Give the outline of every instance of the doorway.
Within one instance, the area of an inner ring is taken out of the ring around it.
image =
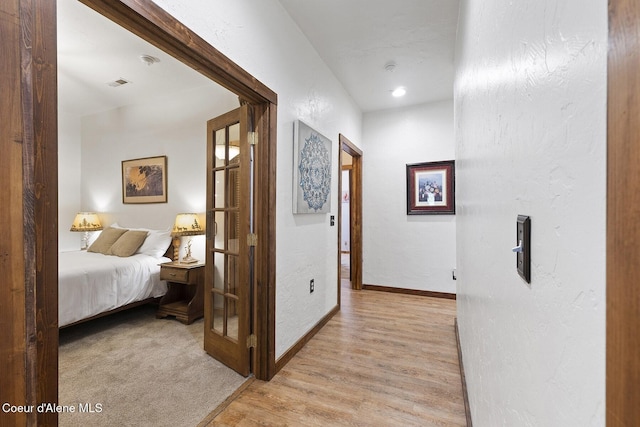
[[[7,183],[15,190],[5,197],[3,216],[19,226],[6,230],[4,242],[11,242],[2,253],[21,253],[25,256],[12,258],[5,274],[16,287],[7,290],[7,308],[0,317],[0,323],[7,326],[2,333],[3,341],[16,344],[7,347],[8,372],[14,372],[2,382],[2,396],[12,396],[28,405],[57,401],[58,361],[57,282],[57,173],[56,2],[15,0],[2,5],[2,13],[7,19],[3,20],[3,46],[6,50],[4,65],[7,71],[4,88],[11,94],[3,105],[3,111],[11,112],[7,129],[11,148],[2,162],[7,172]],[[262,111],[256,123],[256,130],[261,139],[255,150],[256,161],[261,165],[256,171],[257,194],[255,210],[257,242],[255,249],[257,288],[254,293],[255,349],[252,355],[255,377],[268,380],[275,374],[275,285],[276,115],[277,95],[206,42],[150,0],[122,1],[82,0],[86,5],[158,47],[217,83],[235,93],[245,101]],[[57,425],[57,413],[32,413],[19,415],[17,422],[27,424]]]
[[[340,149],[339,154],[339,182],[340,194],[338,218],[339,237],[338,242],[338,304],[340,304],[340,292],[343,280],[348,277],[344,277],[348,272],[352,290],[362,290],[362,151],[344,136],[340,133],[339,138]],[[344,203],[343,196],[343,167],[347,171],[349,183],[348,188],[348,203]],[[342,259],[346,254],[345,264],[348,264],[348,269],[343,269]],[[348,245],[348,254],[345,249]],[[348,227],[344,222],[348,221]],[[348,215],[344,210],[348,210]]]
[[[251,313],[252,329],[255,333],[255,346],[252,355],[253,374],[260,379],[270,379],[275,373],[275,241],[275,190],[276,128],[275,124],[277,95],[272,91],[243,70],[150,0],[142,0],[130,5],[123,1],[105,2],[98,0],[79,0],[102,15],[171,55],[184,64],[195,69],[216,83],[237,94],[243,104],[250,105],[255,112],[254,129],[261,139],[254,152],[254,160],[257,165],[255,176],[256,187],[253,213],[255,234],[260,236],[254,249],[255,263],[259,267],[255,269],[254,280],[263,286],[254,287],[250,298],[253,303],[248,309]]]
[[[343,287],[347,286],[351,289],[351,261],[350,257],[351,251],[351,226],[350,197],[351,191],[350,187],[352,179],[351,176],[353,157],[347,153],[342,151],[343,163],[341,171],[341,177],[342,181],[341,188],[341,239],[340,243],[341,261],[341,282]]]

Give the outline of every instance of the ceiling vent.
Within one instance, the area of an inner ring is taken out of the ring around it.
[[[129,83],[131,82],[121,78],[118,79],[107,83],[107,85],[113,87],[118,87]]]

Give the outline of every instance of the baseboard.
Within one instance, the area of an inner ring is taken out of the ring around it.
[[[276,361],[276,373],[280,371],[308,342],[316,333],[320,331],[325,324],[340,310],[339,306],[336,306],[326,315],[310,330],[291,347],[278,359]]]
[[[459,364],[462,386],[464,405],[465,409],[466,423],[467,427],[472,427],[472,422],[470,409],[468,397],[468,393],[466,383],[466,379],[464,371],[462,352],[460,341],[457,317],[454,322],[455,331]]]
[[[431,291],[400,288],[367,284],[363,284],[362,289],[365,290],[369,290],[386,292],[397,293],[422,296],[439,298],[450,299],[456,300],[456,294],[452,293],[448,293]]]

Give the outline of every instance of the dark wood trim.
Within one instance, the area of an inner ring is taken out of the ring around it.
[[[367,284],[363,284],[363,289],[368,290],[386,292],[397,293],[420,296],[430,297],[457,300],[456,294],[452,293],[448,293],[432,291],[401,288],[384,286]]]
[[[276,372],[280,371],[323,327],[334,315],[340,311],[340,307],[336,305],[330,312],[326,315],[306,334],[302,337],[279,358],[276,362]]]
[[[339,134],[341,149],[343,150],[353,157],[363,157],[363,151],[347,138],[343,134]]]
[[[607,187],[606,309],[606,424],[611,427],[636,425],[640,419],[640,340],[637,335],[640,324],[640,291],[636,285],[640,276],[640,217],[638,208],[640,204],[640,146],[638,142],[640,109],[640,3],[636,0],[609,0],[609,28],[607,114]]]
[[[350,204],[349,202],[351,224],[350,229],[350,269],[352,289],[358,290],[362,289],[362,160],[363,152],[347,138],[343,135],[339,134],[340,151],[339,156],[340,169],[342,169],[343,158],[342,153],[343,151],[352,156],[352,161],[350,178]],[[338,234],[338,253],[341,249],[341,230],[342,226],[341,203],[341,191],[339,191]],[[340,273],[340,254],[338,254],[338,303],[340,303],[340,290],[341,286]],[[342,175],[340,172],[339,177],[339,182],[340,190],[342,183]]]
[[[236,390],[226,399],[220,404],[211,412],[199,423],[197,427],[206,427],[222,412],[234,401],[256,380],[255,377],[251,376]]]
[[[9,0],[0,5],[0,41],[1,51],[0,80],[2,131],[0,168],[3,185],[0,200],[3,227],[0,233],[0,262],[5,283],[0,290],[2,305],[0,316],[0,356],[3,372],[0,381],[0,401],[20,405],[36,405],[41,402],[56,402],[58,398],[57,380],[58,376],[57,248],[57,101],[56,4],[46,0]],[[34,413],[3,415],[11,425],[57,425],[57,413]]]
[[[261,184],[264,191],[258,191],[256,195],[256,232],[258,236],[258,243],[256,249],[256,266],[255,313],[253,318],[257,320],[254,328],[257,338],[257,345],[253,357],[254,375],[260,380],[269,380],[276,374],[275,349],[275,327],[276,251],[276,198],[277,137],[276,133],[277,125],[277,107],[273,104],[265,104],[255,107],[258,120],[256,126],[259,137],[259,141],[256,147],[256,182]]]
[[[465,411],[466,421],[466,427],[472,427],[472,421],[467,389],[466,380],[463,363],[463,359],[459,333],[458,323],[456,317],[454,324],[456,339],[457,349],[459,364],[461,379]]]
[[[339,149],[338,162],[339,162],[338,185],[338,210],[337,215],[338,219],[337,224],[338,228],[337,233],[338,250],[337,259],[337,299],[336,303],[339,308],[341,305],[341,292],[342,270],[341,266],[342,230],[342,187],[343,183],[342,174],[342,168],[343,154],[342,149]]]
[[[22,82],[23,115],[24,139],[23,138],[24,168],[23,207],[26,242],[24,255],[28,264],[25,269],[25,283],[27,299],[27,365],[35,364],[26,371],[35,374],[37,388],[27,393],[38,402],[56,402],[58,397],[58,275],[58,192],[57,159],[58,154],[57,79],[57,49],[56,4],[45,0],[21,1],[22,41],[22,64],[25,69]],[[37,424],[46,425],[57,422],[57,414],[44,413],[36,415]]]
[[[243,99],[256,103],[268,102],[277,105],[277,94],[270,89],[224,55],[191,30],[150,0],[79,0],[86,5],[157,47],[231,91],[237,94]]]
[[[35,244],[32,239],[27,242],[24,218],[22,197],[25,178],[25,174],[33,171],[23,172],[23,141],[25,137],[23,126],[23,110],[21,95],[23,74],[21,69],[22,25],[29,32],[33,22],[21,25],[19,17],[21,4],[20,0],[0,2],[0,38],[2,59],[0,63],[0,114],[2,118],[0,129],[0,180],[3,184],[0,188],[0,216],[3,225],[0,229],[0,261],[4,282],[0,289],[0,299],[2,306],[0,313],[0,357],[2,373],[0,377],[0,405],[6,402],[18,402],[31,405],[35,400],[33,394],[37,381],[33,362],[29,366],[30,371],[27,376],[27,361],[36,360],[32,345],[29,356],[25,358],[27,337],[35,337],[35,328],[32,321],[27,332],[26,325],[26,313],[33,314],[26,303],[26,276],[34,268],[32,263],[27,264],[26,245],[32,257]],[[27,425],[27,414],[14,414],[6,424]],[[33,286],[33,279],[28,285]]]

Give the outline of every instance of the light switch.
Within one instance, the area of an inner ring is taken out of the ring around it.
[[[516,265],[519,275],[529,284],[531,280],[530,277],[530,250],[531,246],[530,242],[531,238],[531,221],[529,217],[524,215],[518,215],[517,220],[516,242],[517,246],[513,249],[516,254]]]

